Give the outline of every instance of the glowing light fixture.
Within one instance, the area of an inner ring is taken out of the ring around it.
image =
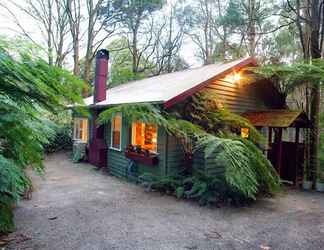
[[[245,139],[249,138],[249,131],[250,133],[249,128],[241,128],[241,137]]]
[[[241,80],[241,75],[238,73],[234,72],[233,75],[233,81],[237,83],[238,82]]]
[[[226,75],[224,79],[223,80],[223,81],[231,83],[238,83],[241,79],[241,75],[239,73],[235,72],[233,72],[233,73]]]

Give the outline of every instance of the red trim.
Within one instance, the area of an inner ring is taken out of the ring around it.
[[[204,88],[205,86],[209,84],[210,80],[217,78],[220,78],[229,73],[232,71],[239,70],[249,65],[253,66],[257,66],[256,58],[250,57],[245,60],[230,68],[216,75],[210,79],[206,81],[201,83],[193,88],[189,89],[165,102],[164,105],[165,108],[169,108],[179,102],[182,101],[189,96],[190,96]]]

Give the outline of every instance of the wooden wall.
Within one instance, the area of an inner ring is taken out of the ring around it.
[[[213,80],[200,92],[207,93],[210,95],[215,96],[214,99],[221,106],[219,107],[224,107],[228,109],[232,112],[239,113],[243,113],[247,111],[262,110],[266,109],[266,106],[261,97],[258,89],[257,89],[255,84],[248,84],[232,83],[221,80]]]

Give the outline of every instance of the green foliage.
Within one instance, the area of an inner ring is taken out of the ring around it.
[[[249,157],[250,166],[256,174],[256,180],[257,178],[259,192],[264,193],[270,194],[274,194],[280,191],[280,181],[279,177],[276,172],[269,160],[265,157],[263,153],[255,144],[248,140],[240,138],[242,139],[239,139],[243,142],[248,151],[252,153],[248,155]]]
[[[80,95],[83,83],[71,76],[68,72],[55,67],[50,67],[46,62],[39,58],[33,56],[22,49],[15,51],[11,51],[6,46],[7,42],[0,42],[0,189],[0,206],[10,208],[12,204],[16,202],[22,192],[30,183],[29,179],[25,176],[24,170],[28,165],[41,173],[43,167],[42,162],[44,150],[44,145],[49,143],[48,139],[54,136],[53,123],[44,117],[44,111],[58,113],[65,108],[64,104],[82,102],[81,95]],[[1,226],[7,223],[0,221]],[[4,226],[0,231],[6,231]]]
[[[61,126],[60,125],[56,125],[54,129],[54,135],[49,138],[48,143],[45,144],[44,147],[46,153],[50,153],[57,152],[63,149],[71,149],[73,143],[72,136],[72,131],[71,124],[65,124]]]
[[[131,81],[138,80],[142,79],[146,77],[145,73],[134,73],[130,67],[126,67],[120,66],[121,67],[116,66],[112,66],[112,72],[111,81],[109,85],[110,87],[114,87],[124,83],[127,83]]]
[[[229,203],[235,205],[239,205],[247,203],[251,200],[235,190],[229,188],[223,176],[212,176],[201,171],[196,171],[191,175],[182,175],[182,174],[175,176],[158,176],[150,174],[145,174],[141,176],[142,184],[148,188],[148,190],[153,190],[170,194],[176,196],[179,200],[180,198],[187,199],[196,200],[201,205],[210,205],[218,203]]]
[[[7,159],[0,154],[0,214],[0,236],[2,233],[11,232],[15,229],[14,225],[12,207],[18,200],[19,196],[23,194],[25,189],[29,187],[31,183],[29,179],[21,169],[14,161]]]
[[[224,134],[240,133],[240,128],[249,128],[250,134],[248,138],[256,144],[263,145],[265,142],[265,138],[258,131],[248,120],[237,114],[232,113],[225,108],[219,106],[216,102],[216,97],[208,93],[201,92],[196,94],[189,98],[189,99],[185,105],[184,103],[184,107],[176,107],[176,110],[184,110],[179,114],[177,114],[177,117],[183,117],[187,120],[202,127],[206,132],[216,135],[220,136],[224,136]]]
[[[199,142],[201,144],[198,146],[203,146],[207,158],[214,154],[215,160],[216,162],[220,162],[222,167],[226,166],[225,167],[225,178],[228,185],[238,190],[242,193],[249,198],[255,199],[258,191],[258,184],[255,171],[251,166],[249,156],[250,151],[248,151],[244,144],[240,140],[226,139],[220,139],[212,135]],[[216,168],[219,164],[215,164]],[[221,150],[218,148],[221,147]]]
[[[15,229],[15,227],[13,217],[13,213],[11,205],[1,204],[0,202],[0,236],[9,232],[13,232]]]
[[[306,63],[282,64],[265,65],[265,66],[252,69],[255,73],[262,77],[269,79],[273,82],[278,91],[282,94],[286,102],[287,95],[294,91],[297,87],[302,85],[306,83],[317,85],[322,83],[324,79],[324,64],[323,60],[317,60],[312,60],[312,63]]]
[[[109,81],[109,87],[112,87],[135,80],[139,80],[148,77],[147,72],[140,72],[134,73],[133,70],[132,60],[132,55],[128,47],[128,42],[126,38],[121,38],[113,41],[108,45],[108,50],[110,51],[110,55],[112,63],[111,66],[111,72],[110,70],[111,75]],[[141,65],[141,69],[142,67],[144,65]]]

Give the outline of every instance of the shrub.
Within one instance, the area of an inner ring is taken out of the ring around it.
[[[59,151],[63,149],[71,149],[72,147],[73,142],[72,137],[72,129],[70,124],[64,124],[66,125],[57,126],[54,130],[54,135],[50,137],[48,143],[44,145],[45,152],[47,153],[51,153]]]
[[[12,208],[13,204],[14,204],[18,201],[19,197],[23,194],[25,190],[31,186],[31,183],[29,179],[17,164],[13,161],[7,159],[0,155],[0,167],[1,165],[0,172],[0,234],[13,231],[15,227],[14,226]]]
[[[225,176],[212,176],[201,171],[196,171],[191,175],[162,176],[164,177],[149,174],[145,174],[140,177],[142,184],[147,187],[149,191],[157,191],[173,195],[179,198],[189,199],[197,201],[201,206],[220,203],[236,205],[241,205],[249,203],[252,199],[248,198],[242,193],[234,187],[228,185],[224,177]]]

